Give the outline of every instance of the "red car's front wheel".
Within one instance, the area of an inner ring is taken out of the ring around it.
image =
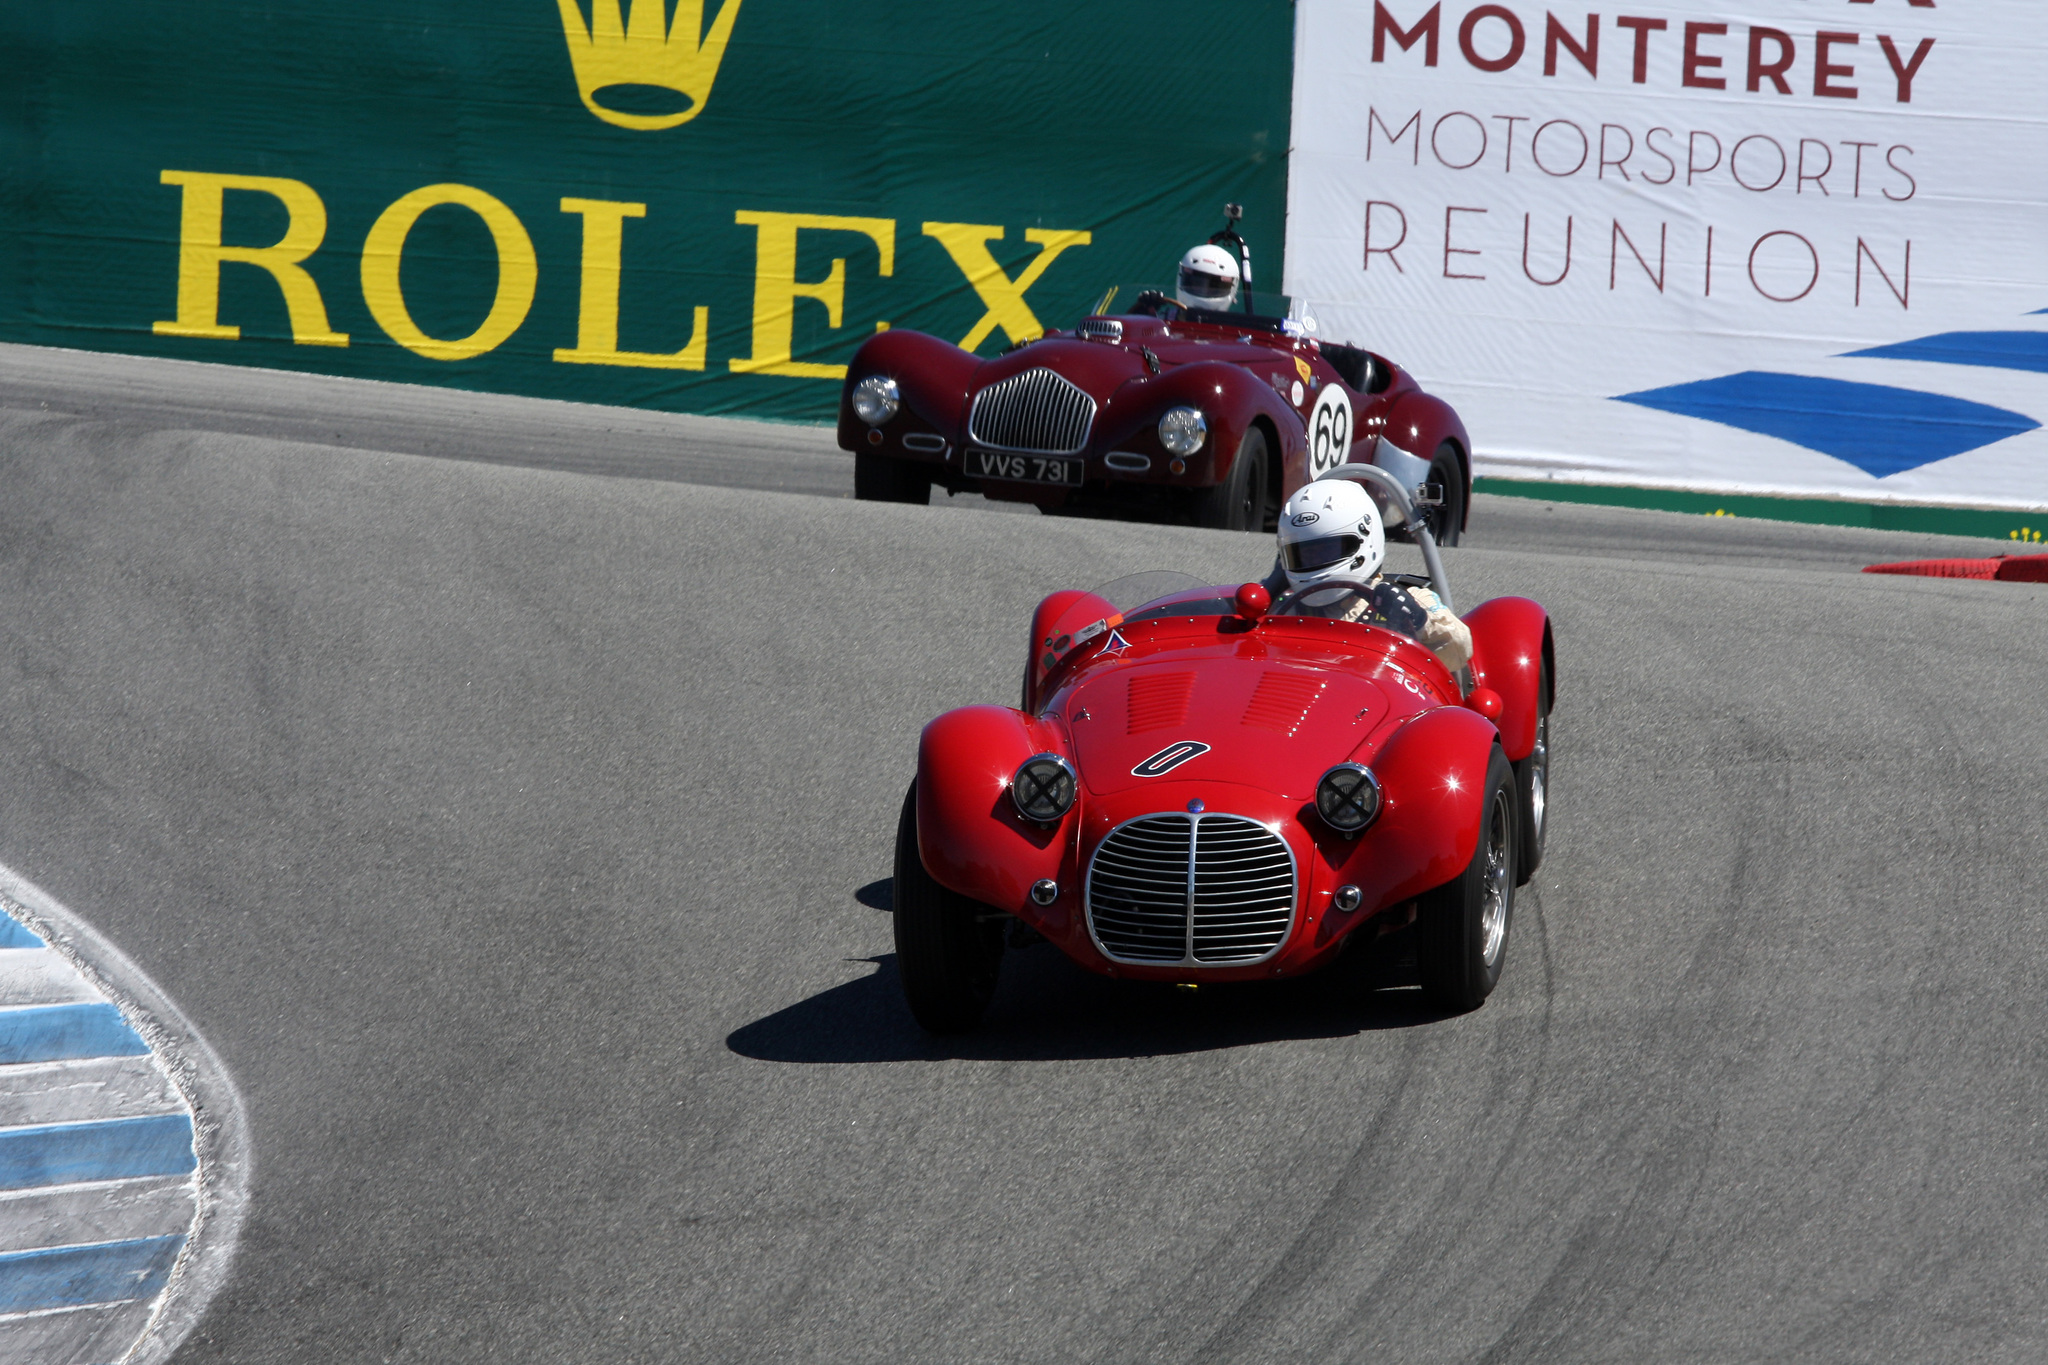
[[[1482,795],[1479,836],[1469,865],[1456,879],[1420,897],[1417,918],[1417,966],[1425,994],[1442,1008],[1462,1013],[1479,1007],[1497,984],[1504,963],[1513,910],[1519,840],[1513,768],[1497,746],[1493,750]]]
[[[934,1033],[959,1033],[976,1026],[995,993],[1004,943],[1001,913],[939,884],[925,868],[918,850],[916,786],[913,782],[903,804],[896,838],[892,896],[897,968],[911,1012],[921,1026]]]

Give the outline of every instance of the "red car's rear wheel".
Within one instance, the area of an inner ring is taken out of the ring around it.
[[[916,788],[912,783],[899,818],[893,876],[893,919],[898,971],[911,1012],[921,1026],[935,1033],[961,1033],[976,1026],[995,993],[1004,945],[1001,914],[936,882],[924,867],[918,850]]]

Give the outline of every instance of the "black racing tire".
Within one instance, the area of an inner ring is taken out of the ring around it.
[[[1552,682],[1548,658],[1541,665],[1537,701],[1538,707],[1535,745],[1529,755],[1514,764],[1519,836],[1517,885],[1526,885],[1542,863],[1546,831],[1550,733],[1550,697]]]
[[[1443,501],[1439,506],[1425,509],[1425,519],[1438,545],[1444,548],[1459,544],[1467,514],[1464,476],[1456,445],[1446,440],[1439,447],[1431,463],[1427,481],[1439,487]]]
[[[856,499],[924,505],[929,503],[932,483],[924,464],[865,451],[855,453],[854,486]]]
[[[1516,883],[1514,866],[1518,844],[1513,770],[1497,746],[1493,750],[1482,795],[1480,834],[1470,863],[1458,877],[1421,897],[1418,905],[1416,955],[1418,973],[1425,995],[1440,1008],[1460,1013],[1478,1008],[1497,985],[1506,956]]]
[[[896,840],[892,889],[894,934],[898,972],[911,1013],[924,1030],[939,1034],[965,1033],[977,1025],[995,994],[1004,944],[1002,917],[990,908],[939,884],[925,869],[918,850],[916,788],[914,781],[901,810]]]
[[[1255,426],[1248,429],[1239,446],[1229,476],[1213,487],[1196,490],[1193,505],[1193,520],[1196,525],[1216,529],[1258,532],[1266,528],[1269,499],[1268,450],[1263,432]]]

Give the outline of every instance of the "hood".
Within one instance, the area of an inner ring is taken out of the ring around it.
[[[1106,795],[1141,787],[1169,774],[1176,782],[1209,781],[1254,785],[1289,798],[1308,799],[1324,771],[1348,757],[1390,712],[1389,700],[1376,686],[1350,673],[1264,658],[1182,658],[1143,661],[1094,673],[1076,688],[1066,709],[1081,779],[1089,793]]]
[[[1031,369],[1048,369],[1076,385],[1101,402],[1128,381],[1147,376],[1147,370],[1140,356],[1122,345],[1048,337],[1020,349],[984,362],[974,376],[973,386],[976,391]]]

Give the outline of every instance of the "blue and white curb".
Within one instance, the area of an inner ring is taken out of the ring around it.
[[[217,1056],[154,983],[84,922],[32,885],[0,865],[0,1361],[10,1365],[148,1365],[168,1357],[197,1321],[228,1272],[241,1223],[250,1168],[241,1098]]]

